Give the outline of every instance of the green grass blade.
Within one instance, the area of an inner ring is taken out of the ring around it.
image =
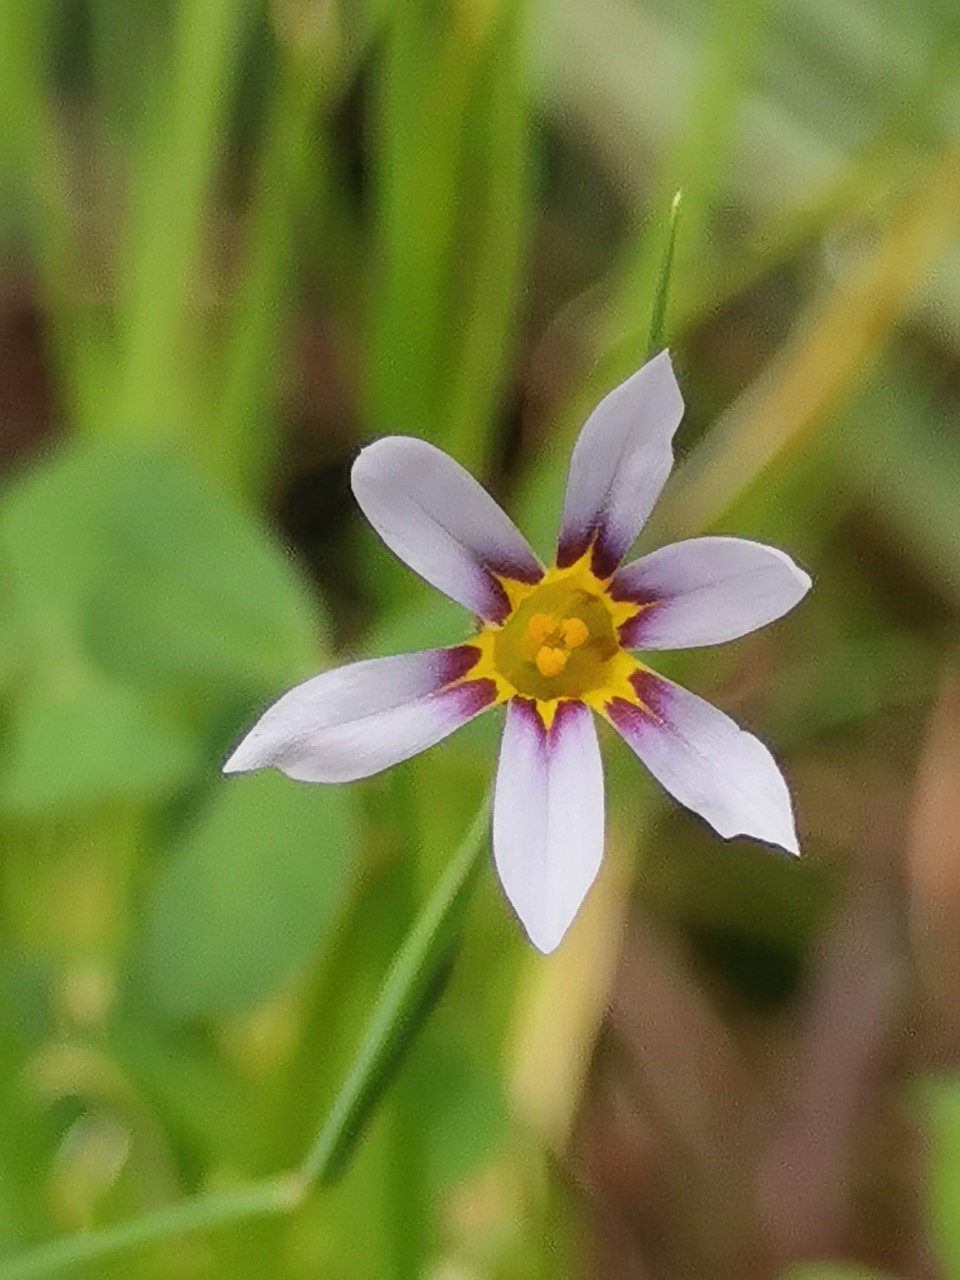
[[[450,862],[395,959],[365,1029],[353,1063],[300,1169],[307,1183],[334,1181],[341,1173],[371,1111],[388,1084],[423,1015],[442,986],[450,964],[459,926],[480,860],[488,824],[488,803],[484,803],[461,845]]]
[[[662,349],[664,328],[670,282],[672,273],[682,196],[682,192],[678,190],[672,199],[667,236],[653,301],[647,356],[649,359]]]
[[[150,113],[143,184],[138,192],[121,307],[125,356],[119,400],[109,428],[127,433],[154,435],[187,426],[193,394],[192,359],[197,336],[196,281],[210,189],[221,157],[227,117],[251,9],[249,0],[180,0],[170,90],[162,112]]]

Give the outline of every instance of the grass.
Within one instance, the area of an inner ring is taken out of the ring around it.
[[[251,1276],[471,1274],[531,1278],[571,1274],[594,1252],[614,1275],[661,1240],[664,1274],[744,1274],[744,1256],[772,1275],[840,1252],[858,1263],[789,1274],[902,1274],[929,1248],[948,1275],[959,1269],[952,1209],[960,1170],[952,1139],[958,1015],[952,1004],[955,791],[912,785],[918,760],[950,767],[941,677],[954,667],[960,545],[952,484],[960,312],[956,241],[960,170],[951,106],[960,32],[942,5],[599,2],[339,5],[251,0],[171,0],[161,5],[41,1],[0,7],[0,238],[0,468],[0,1274]],[[782,544],[811,568],[818,586],[799,614],[728,650],[672,656],[661,666],[766,735],[792,777],[807,859],[792,871],[766,851],[721,847],[663,801],[608,742],[611,873],[568,953],[547,963],[529,954],[486,866],[478,869],[455,960],[430,989],[396,983],[434,885],[449,881],[493,763],[495,727],[479,723],[389,779],[345,789],[300,788],[280,777],[221,780],[218,763],[252,716],[281,689],[342,656],[424,646],[466,634],[360,527],[345,479],[356,446],[388,430],[429,437],[478,472],[549,555],[571,439],[599,395],[643,360],[652,319],[673,350],[688,404],[678,469],[646,540],[719,529]],[[301,1161],[312,1132],[325,1135],[307,1182],[337,1153],[337,1182],[310,1193],[273,1177]],[[912,1052],[891,1052],[896,1030],[910,1027]]]

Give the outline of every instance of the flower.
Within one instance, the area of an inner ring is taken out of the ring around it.
[[[607,719],[669,793],[727,838],[743,834],[798,853],[789,790],[768,749],[721,711],[645,666],[635,652],[706,646],[740,637],[785,614],[808,592],[811,578],[780,550],[732,537],[702,537],[670,545],[620,567],[672,470],[672,442],[684,405],[666,350],[607,395],[584,424],[570,463],[556,562],[546,570],[508,516],[473,477],[441,450],[417,438],[387,436],[362,449],[352,469],[355,499],[388,547],[424,579],[478,616],[479,630],[471,640],[455,647],[362,661],[314,677],[288,691],[264,713],[223,766],[228,774],[273,765],[294,779],[331,783],[367,777],[429,748],[484,710],[505,703],[506,714],[496,778],[493,818],[493,855],[505,891],[535,947],[546,953],[557,947],[598,872],[604,845],[604,786],[593,711]]]

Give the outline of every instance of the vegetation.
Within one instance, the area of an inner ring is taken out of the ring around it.
[[[0,1276],[145,1277],[738,1277],[960,1276],[960,695],[954,650],[960,599],[960,137],[956,128],[960,19],[949,2],[614,0],[3,0],[0,30]],[[464,617],[394,562],[356,512],[346,477],[359,444],[396,430],[432,439],[480,475],[549,557],[571,440],[594,402],[645,359],[652,321],[670,345],[687,402],[678,469],[641,545],[714,530],[782,545],[814,575],[815,589],[794,615],[727,648],[673,655],[658,668],[730,710],[771,744],[793,784],[804,856],[798,863],[742,841],[726,846],[669,803],[608,734],[609,813],[606,867],[565,944],[546,960],[526,945],[488,867],[483,802],[494,765],[497,725],[481,720],[393,774],[349,787],[305,787],[276,774],[223,779],[219,765],[244,729],[280,690],[340,659],[458,641]],[[668,296],[657,288],[682,187]]]

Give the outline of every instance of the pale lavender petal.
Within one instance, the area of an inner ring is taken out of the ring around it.
[[[774,844],[792,853],[799,852],[787,784],[769,751],[758,739],[739,728],[731,718],[697,696],[651,672],[637,672],[631,680],[644,707],[639,707],[624,699],[615,699],[605,707],[609,719],[651,772],[678,801],[702,817],[724,838],[743,835]]]
[[[509,612],[509,600],[496,575],[535,584],[544,571],[525,539],[494,499],[464,468],[435,446],[416,438],[395,436],[380,439],[361,451],[352,468],[352,485],[355,497],[371,524],[394,553],[423,578],[456,601],[488,621],[502,622]]]
[[[793,608],[811,587],[811,578],[780,550],[743,539],[716,536],[698,538],[666,546],[618,570],[609,588],[615,598],[647,606],[621,629],[620,640],[624,647],[638,649],[677,649],[704,646],[732,640],[768,624]]]
[[[560,702],[550,729],[546,730],[533,702],[515,697],[508,706],[497,775],[493,819],[494,856],[503,887],[534,945],[545,954],[556,949],[597,874],[602,859],[604,836],[604,803],[602,765],[592,713],[580,702]]]
[[[602,399],[582,429],[572,455],[563,510],[557,560],[561,568],[573,563],[593,545],[592,567],[600,578],[609,577],[635,540],[659,496],[672,468],[672,439],[683,415],[683,403],[668,353],[663,351]]]
[[[456,647],[362,661],[323,673],[289,690],[263,714],[224,765],[224,773],[244,772],[272,765],[296,780],[316,782],[343,782],[369,776],[423,751],[445,737],[493,702],[497,691],[489,679],[462,679],[476,663],[480,652],[469,644]]]

